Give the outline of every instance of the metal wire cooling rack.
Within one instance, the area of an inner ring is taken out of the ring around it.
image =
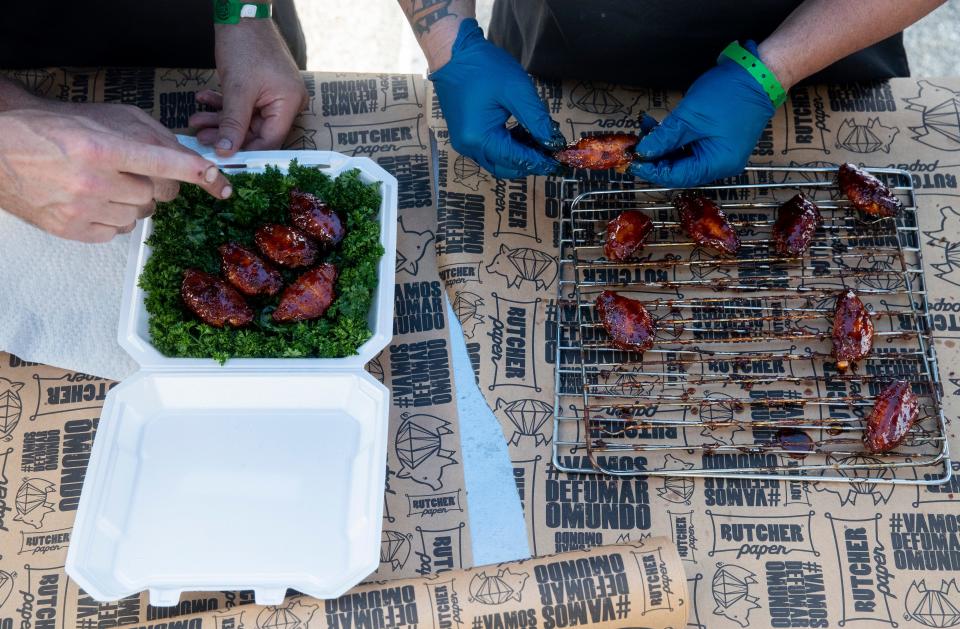
[[[749,168],[735,185],[704,186],[698,189],[718,202],[740,234],[743,246],[736,259],[715,257],[680,232],[671,200],[675,190],[603,184],[605,189],[590,190],[590,180],[564,180],[559,295],[554,309],[557,332],[553,463],[562,472],[616,475],[709,476],[896,484],[939,484],[949,480],[951,471],[941,401],[942,389],[932,341],[913,186],[907,171],[870,168],[894,190],[906,208],[897,218],[866,221],[837,190],[834,168]],[[883,455],[867,452],[860,439],[875,397],[892,379],[909,379],[921,400],[920,419],[897,450]],[[876,329],[873,353],[851,373],[839,373],[830,354],[832,316],[837,293],[853,287],[872,313]],[[642,355],[613,348],[595,317],[594,300],[606,288],[643,301],[657,323],[656,345]],[[772,255],[769,241],[777,207],[799,191],[817,203],[825,221],[803,257],[783,258]],[[642,210],[656,225],[639,261],[607,262],[601,245],[606,223],[625,209]]]

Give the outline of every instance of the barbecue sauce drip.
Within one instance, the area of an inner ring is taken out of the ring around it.
[[[786,451],[790,452],[789,457],[797,459],[803,459],[806,455],[814,452],[814,443],[811,437],[801,430],[793,428],[780,428],[776,434],[776,439],[782,449]]]

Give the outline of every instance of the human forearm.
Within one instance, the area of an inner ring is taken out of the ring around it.
[[[945,2],[945,0],[912,0],[908,2],[901,0],[807,0],[790,14],[787,18],[759,47],[760,56],[786,89],[836,61],[899,32]]]
[[[197,101],[215,111],[197,112],[190,120],[190,126],[198,129],[197,136],[203,144],[215,144],[217,153],[223,157],[232,155],[242,148],[249,150],[266,150],[280,148],[296,117],[306,104],[308,97],[302,76],[277,26],[272,19],[244,18],[235,24],[215,24],[215,54],[221,91],[203,90],[196,95]]]
[[[398,0],[427,59],[430,71],[436,71],[450,60],[452,46],[457,37],[460,24],[464,19],[475,18],[475,0]]]

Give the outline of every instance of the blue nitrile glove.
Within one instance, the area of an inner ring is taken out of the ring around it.
[[[639,142],[636,150],[640,159],[629,166],[629,172],[639,178],[665,187],[682,188],[710,182],[720,178],[739,174],[747,163],[760,136],[775,110],[770,98],[756,79],[734,61],[724,57],[719,64],[702,75],[693,83],[681,101],[660,125]],[[668,156],[685,145],[688,150],[684,157]],[[749,40],[744,47],[758,57],[756,44]]]
[[[559,166],[548,154],[518,143],[510,135],[504,125],[512,114],[534,139],[550,151],[561,149],[566,144],[557,124],[553,122],[530,77],[510,55],[486,40],[476,20],[467,18],[461,23],[450,61],[429,76],[433,82],[449,131],[452,145],[458,152],[471,158],[496,177],[507,179],[525,177],[532,174],[548,175]]]

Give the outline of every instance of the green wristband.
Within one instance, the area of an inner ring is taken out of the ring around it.
[[[756,56],[737,42],[733,41],[723,50],[718,58],[718,62],[725,57],[730,59],[742,67],[759,83],[771,100],[775,108],[779,108],[785,102],[787,94],[775,74]]]
[[[214,22],[217,24],[238,24],[242,18],[261,19],[268,19],[272,17],[272,6],[270,3],[256,2],[248,2],[241,0],[213,0],[214,12]]]

